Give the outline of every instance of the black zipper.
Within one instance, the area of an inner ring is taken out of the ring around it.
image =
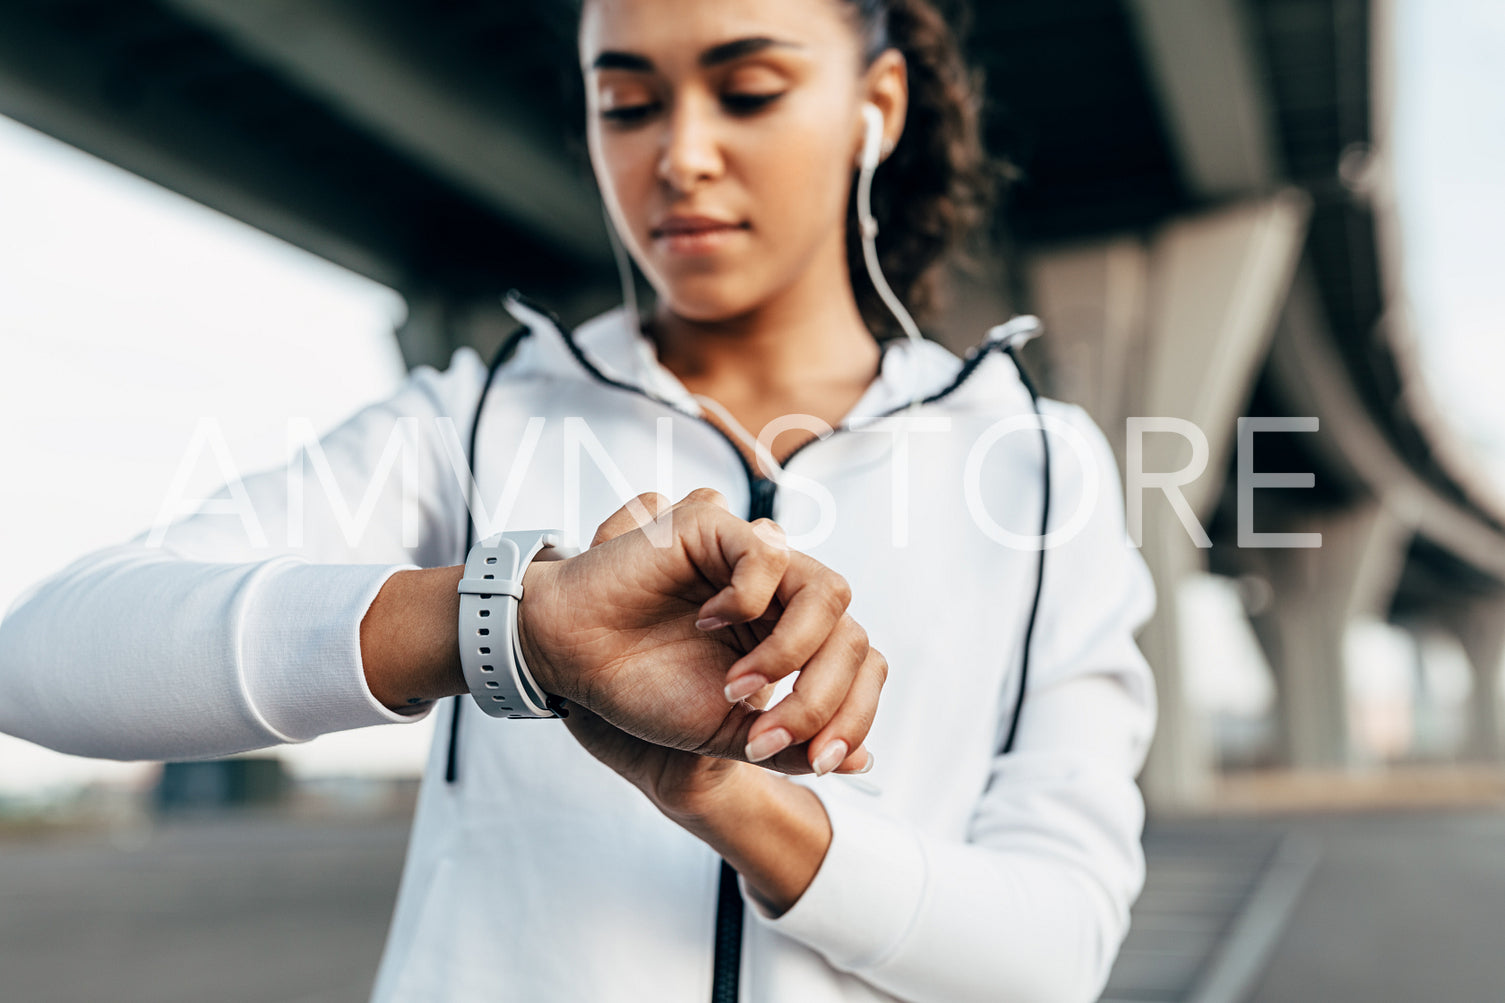
[[[737,1003],[739,996],[741,951],[745,910],[736,870],[723,858],[719,867],[718,897],[714,936],[713,981],[711,1003]],[[778,483],[754,474],[749,481],[750,497],[747,518],[749,522],[762,518],[773,518]]]
[[[745,909],[735,869],[722,858],[720,862],[715,925],[711,1003],[737,1003],[740,990],[740,969]],[[702,421],[728,443],[743,468],[749,488],[748,521],[773,517],[778,483],[758,474],[737,443],[725,430],[702,415],[694,415],[637,386],[611,378],[597,368],[575,342],[572,330],[564,325],[552,311],[514,293],[516,299],[530,309],[550,319],[576,361],[599,382],[658,403],[678,414]],[[972,349],[951,384],[928,397],[887,410],[875,417],[887,417],[906,411],[911,405],[936,403],[961,387],[995,346],[990,341]],[[455,782],[459,709],[463,697],[458,697],[452,717],[446,779]],[[800,444],[783,459],[783,466],[814,442],[822,441],[851,428],[844,422],[825,437],[814,437]],[[472,429],[472,472],[474,468],[475,431],[486,392],[484,388]],[[487,389],[501,359],[497,359],[488,373]],[[467,511],[467,540],[470,531]]]

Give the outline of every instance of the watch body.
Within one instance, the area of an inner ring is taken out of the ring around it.
[[[523,573],[533,560],[563,560],[580,552],[566,542],[566,535],[561,530],[523,530],[498,533],[479,542],[470,550],[459,586],[460,602],[458,629],[459,656],[468,688],[479,706],[492,717],[548,719],[559,716],[548,706],[548,697],[534,682],[522,654],[518,636],[518,607],[523,594]]]

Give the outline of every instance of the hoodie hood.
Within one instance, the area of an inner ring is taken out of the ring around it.
[[[532,333],[519,348],[515,362],[518,372],[529,371],[556,378],[593,380],[649,396],[687,414],[704,417],[704,409],[677,377],[659,362],[655,344],[643,334],[624,305],[599,314],[571,330],[542,307],[513,292],[504,299],[507,310]],[[883,345],[879,374],[848,414],[842,425],[854,428],[917,403],[962,406],[989,401],[996,410],[1000,394],[1019,397],[1019,403],[1028,408],[1028,397],[1014,364],[990,351],[996,344],[985,340],[962,359],[937,342],[893,339]]]

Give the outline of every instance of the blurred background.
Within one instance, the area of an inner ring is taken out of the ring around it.
[[[1154,488],[1143,496],[1143,552],[1158,581],[1160,608],[1140,640],[1159,677],[1162,722],[1144,775],[1150,879],[1106,997],[1112,1000],[1498,1000],[1505,996],[1505,742],[1500,675],[1505,642],[1505,289],[1498,246],[1505,221],[1505,4],[1490,0],[988,0],[972,13],[967,45],[987,77],[986,135],[1015,178],[985,247],[950,279],[950,309],[932,333],[960,354],[1013,312],[1039,313],[1049,332],[1026,353],[1052,394],[1088,407],[1127,461],[1133,416],[1184,418],[1206,436],[1207,469],[1180,477],[1187,513]],[[321,432],[465,343],[488,353],[512,327],[498,296],[514,286],[577,322],[619,299],[582,143],[570,4],[442,0],[12,0],[0,6],[0,418],[0,609],[73,558],[150,526],[174,480],[192,497],[290,456],[286,419],[307,416]],[[353,732],[211,764],[125,764],[73,759],[0,735],[0,1000],[364,1000],[385,933],[430,724]],[[1240,547],[1238,418],[1315,417],[1316,431],[1258,434],[1244,473],[1312,473],[1312,488],[1257,490],[1243,532],[1321,534],[1320,548]],[[1153,430],[1139,439],[1144,472],[1176,474],[1193,458],[1185,435]]]

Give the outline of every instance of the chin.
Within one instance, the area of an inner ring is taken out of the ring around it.
[[[691,280],[664,283],[657,291],[660,301],[677,316],[698,323],[713,323],[738,317],[755,309],[761,300],[747,282],[724,277],[713,279],[708,276],[698,276]]]

